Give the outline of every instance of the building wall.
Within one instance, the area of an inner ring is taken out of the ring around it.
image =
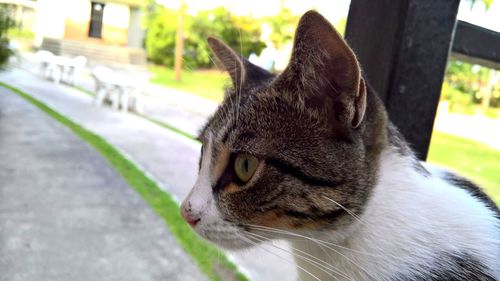
[[[65,2],[71,2],[73,1],[55,0],[38,0],[37,13],[35,23],[35,40],[34,44],[37,46],[40,46],[42,42],[44,37],[47,37],[57,39],[63,39],[65,30],[65,19],[64,10],[65,6]]]
[[[130,15],[130,10],[128,6],[123,4],[107,3],[104,8],[103,21],[102,36],[102,40],[107,43],[122,45],[127,45],[128,39],[128,31]]]
[[[102,38],[91,38],[88,36],[91,11],[91,0],[39,0],[38,7],[36,25],[36,33],[35,44],[39,47],[44,37],[56,39],[64,39],[96,42],[113,45],[127,45],[129,33],[128,30],[130,19],[130,9],[128,5],[117,3],[106,3],[103,13]]]
[[[64,30],[64,34],[62,39],[79,40],[88,40],[88,33],[90,17],[91,7],[91,2],[87,0],[71,0],[65,2],[72,2],[65,12]]]
[[[145,35],[145,31],[144,30],[141,26],[141,19],[143,15],[141,8],[137,7],[131,7],[130,10],[130,16],[128,34],[128,46],[130,47],[139,48],[143,48],[143,43]]]

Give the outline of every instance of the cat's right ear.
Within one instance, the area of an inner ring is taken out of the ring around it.
[[[302,16],[296,31],[290,63],[280,76],[274,81],[272,86],[279,92],[284,92],[298,96],[304,105],[308,108],[324,111],[345,128],[355,128],[359,126],[364,116],[366,105],[366,86],[361,74],[358,62],[353,52],[342,37],[326,19],[315,11],[309,11]]]
[[[235,88],[243,88],[254,84],[258,84],[260,81],[269,80],[274,77],[271,73],[253,64],[243,57],[239,55],[225,43],[218,39],[210,36],[207,41],[209,46],[216,57],[216,64],[223,67],[229,74]]]

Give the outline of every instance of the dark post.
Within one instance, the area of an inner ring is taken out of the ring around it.
[[[436,111],[455,26],[459,0],[351,0],[346,31],[346,39],[357,54],[366,77],[384,101],[391,119],[410,143],[420,159],[425,160],[428,150]]]

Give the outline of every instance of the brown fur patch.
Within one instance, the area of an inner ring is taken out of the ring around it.
[[[241,191],[241,187],[234,183],[230,183],[222,188],[222,192],[225,193],[225,192],[229,193],[233,193],[236,192]]]
[[[215,156],[211,171],[213,179],[217,179],[221,176],[229,162],[230,151],[227,145],[221,144],[217,147],[217,155]]]

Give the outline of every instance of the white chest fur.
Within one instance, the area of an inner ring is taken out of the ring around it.
[[[300,280],[386,280],[397,273],[406,273],[429,269],[418,265],[435,264],[446,253],[474,252],[474,258],[493,270],[491,274],[500,278],[500,227],[491,210],[464,190],[451,185],[434,175],[425,177],[416,170],[409,159],[387,150],[381,157],[381,171],[379,181],[375,188],[363,214],[348,239],[330,244],[292,241],[291,245],[301,253],[306,252],[330,265],[329,269],[320,269],[303,260],[296,259],[297,265],[304,270],[299,270]],[[321,234],[323,242],[326,237]]]

